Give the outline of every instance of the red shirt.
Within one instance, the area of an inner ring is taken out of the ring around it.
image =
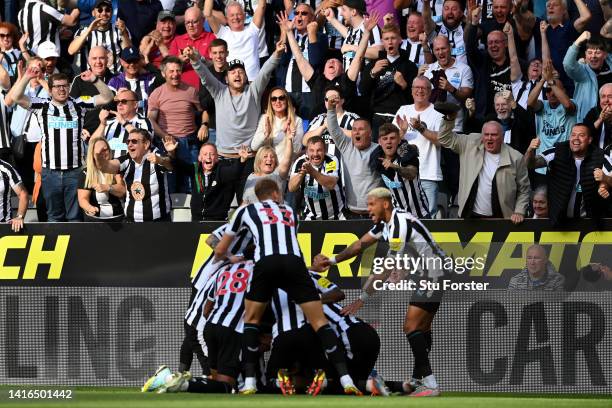
[[[178,56],[181,51],[188,46],[192,46],[198,50],[201,55],[210,60],[209,51],[209,44],[217,37],[212,33],[203,31],[200,36],[193,40],[186,34],[178,36],[170,43],[169,54],[172,55]],[[200,79],[189,63],[185,63],[183,67],[182,81],[199,90],[200,86]]]

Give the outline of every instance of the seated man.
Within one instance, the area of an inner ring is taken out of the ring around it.
[[[549,261],[545,248],[540,245],[533,245],[528,248],[526,258],[526,268],[511,278],[508,289],[511,290],[549,291],[564,291],[564,286],[565,278],[555,270],[554,266]]]

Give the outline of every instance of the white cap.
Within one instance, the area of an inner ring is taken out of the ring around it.
[[[45,59],[51,57],[59,57],[59,53],[56,46],[53,42],[49,41],[45,41],[38,46],[37,53],[40,58]]]

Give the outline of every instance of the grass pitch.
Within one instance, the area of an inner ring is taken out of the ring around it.
[[[549,395],[502,393],[445,393],[439,398],[412,398],[401,396],[384,398],[379,397],[321,396],[315,398],[301,395],[289,397],[278,395],[256,395],[248,396],[217,394],[191,394],[187,393],[158,395],[153,393],[142,393],[132,388],[83,387],[70,388],[74,391],[72,400],[9,400],[8,389],[51,389],[51,387],[1,386],[0,391],[0,406],[30,407],[105,408],[115,407],[122,408],[189,408],[193,407],[228,408],[240,407],[257,408],[329,407],[338,408],[382,407],[389,408],[399,407],[464,408],[515,408],[546,407],[563,408],[567,407],[592,408],[599,407],[612,408],[612,397],[603,395]]]

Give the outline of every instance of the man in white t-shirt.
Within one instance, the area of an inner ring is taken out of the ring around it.
[[[257,75],[260,69],[259,58],[259,34],[263,27],[266,1],[259,1],[250,24],[245,27],[245,22],[246,16],[243,8],[241,4],[235,1],[229,2],[226,7],[226,25],[216,16],[212,13],[213,5],[213,0],[205,0],[204,7],[204,14],[210,25],[215,35],[228,43],[228,52],[227,61],[238,59],[244,62],[245,68],[249,81],[252,81]]]
[[[452,56],[451,49],[448,37],[440,35],[433,40],[433,52],[437,60],[434,64],[429,65],[424,75],[432,81],[434,88],[446,93],[444,101],[456,104],[461,106],[472,94],[474,86],[473,74],[471,68],[466,64],[457,60]],[[461,109],[458,113],[454,131],[459,132],[463,132],[464,113]]]
[[[404,137],[408,142],[417,146],[419,151],[419,176],[421,180],[421,186],[427,197],[431,217],[434,218],[437,208],[438,182],[443,180],[440,164],[441,154],[438,138],[438,131],[443,115],[435,110],[433,105],[429,101],[432,90],[432,83],[425,76],[417,76],[412,83],[412,96],[415,104],[401,106],[397,112],[393,123],[400,128]]]

